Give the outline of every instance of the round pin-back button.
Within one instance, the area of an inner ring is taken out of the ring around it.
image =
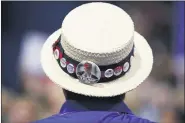
[[[59,57],[59,50],[56,48],[54,51],[54,55],[55,59],[58,59]]]
[[[87,84],[92,84],[96,83],[100,80],[101,76],[101,72],[99,66],[94,63],[90,61],[82,61],[82,62],[78,64],[76,70],[76,74],[78,78],[80,81],[81,82]]]
[[[66,59],[65,58],[61,58],[60,60],[60,64],[64,69],[66,66]]]
[[[114,74],[115,76],[119,76],[120,75],[122,71],[122,67],[120,66],[116,67],[114,70]]]
[[[73,72],[74,74],[74,65],[70,63],[70,64],[67,65],[67,71],[72,74]]]
[[[107,69],[104,74],[104,76],[107,78],[111,78],[109,77],[113,76],[114,72],[113,69]]]
[[[126,62],[123,66],[123,71],[126,72],[128,71],[129,67],[130,66],[128,62]]]
[[[130,58],[130,64],[132,64],[134,57],[132,55]]]

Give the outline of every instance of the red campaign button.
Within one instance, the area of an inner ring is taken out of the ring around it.
[[[121,74],[123,69],[121,68],[123,67],[119,66],[115,68],[114,71],[114,75],[117,76]]]

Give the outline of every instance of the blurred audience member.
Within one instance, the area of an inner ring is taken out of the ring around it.
[[[45,33],[37,32],[29,32],[24,35],[22,41],[20,53],[20,59],[19,63],[20,69],[20,76],[22,79],[23,85],[26,93],[30,95],[29,96],[36,99],[44,95],[46,80],[47,80],[43,72],[40,62],[40,54],[41,48],[44,42],[47,38],[47,36]]]
[[[25,98],[20,97],[22,98],[17,98],[14,102],[12,106],[11,104],[11,107],[8,116],[9,114],[9,121],[7,122],[12,123],[29,123],[37,118],[36,116],[37,116],[35,101],[34,103],[32,100]]]

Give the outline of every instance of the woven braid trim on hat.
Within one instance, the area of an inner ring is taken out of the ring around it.
[[[132,49],[134,44],[133,39],[134,41],[134,36],[125,44],[124,45],[112,50],[112,52],[102,53],[95,53],[84,51],[80,49],[75,48],[75,47],[68,43],[63,34],[61,37],[61,42],[62,46],[65,51],[66,54],[73,59],[80,62],[84,60],[88,60],[93,62],[97,64],[98,65],[106,65],[115,64],[119,62],[125,58],[130,53]]]

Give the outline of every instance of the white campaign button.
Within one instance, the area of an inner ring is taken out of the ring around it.
[[[122,67],[120,66],[116,67],[114,70],[114,74],[115,76],[119,76],[120,75],[122,71]]]
[[[128,71],[129,67],[129,63],[127,61],[123,66],[123,71],[126,72]]]
[[[104,76],[107,78],[111,78],[109,77],[113,76],[114,72],[113,69],[107,69],[104,74]]]
[[[76,70],[76,74],[78,78],[80,81],[81,82],[87,84],[91,84],[95,83],[99,81],[101,77],[101,72],[98,66],[94,63],[90,61],[82,61],[82,62],[78,64]]]
[[[74,65],[70,63],[70,64],[67,65],[67,71],[70,73],[74,73]]]
[[[130,58],[130,64],[132,64],[134,57],[132,55]]]
[[[67,67],[66,66],[66,60],[67,59],[64,58],[60,59],[60,63],[63,68]]]
[[[58,59],[59,57],[59,50],[57,49],[54,50],[54,55],[55,59]]]

